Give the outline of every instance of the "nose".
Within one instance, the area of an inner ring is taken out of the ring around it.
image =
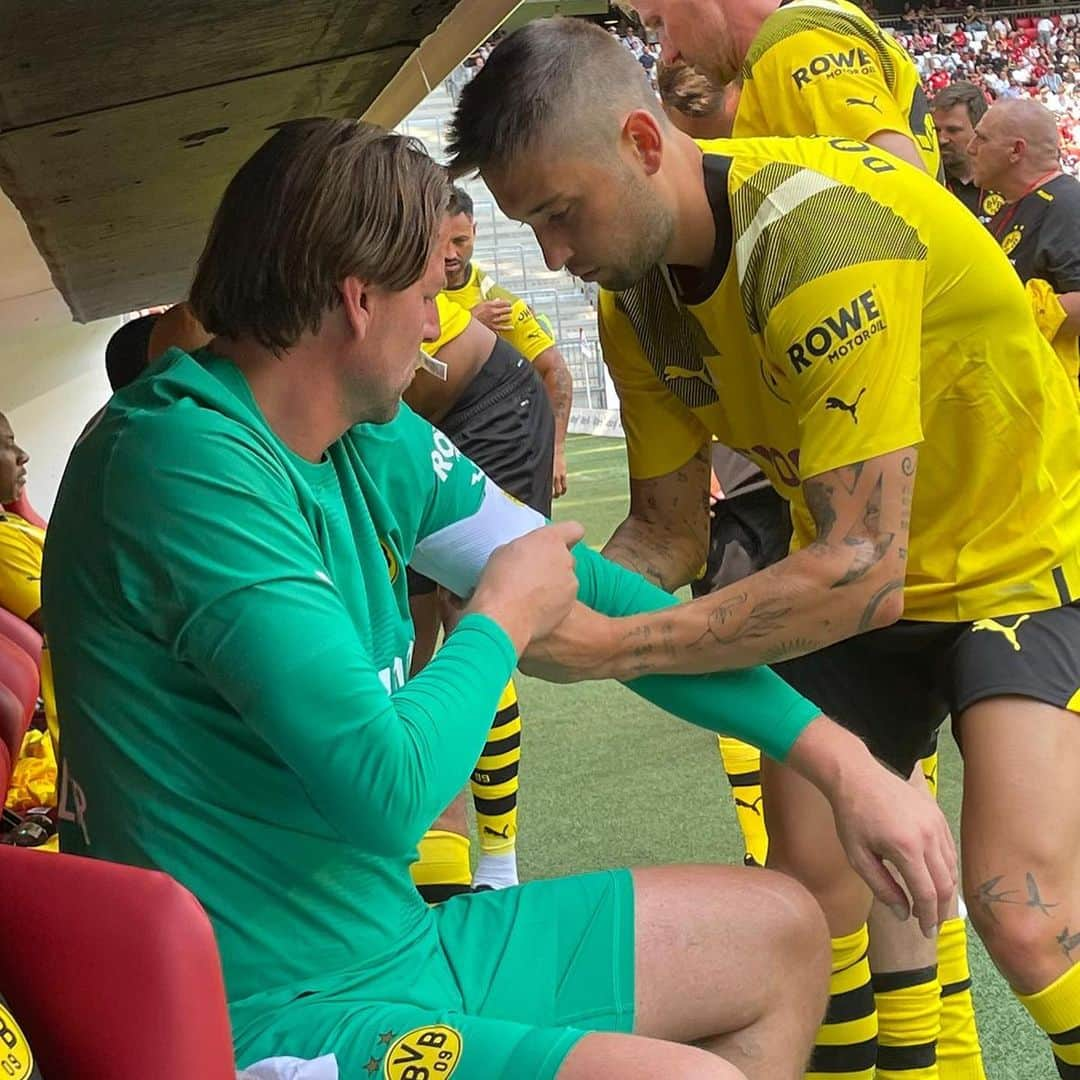
[[[537,238],[543,254],[545,262],[549,270],[556,271],[563,268],[571,253],[569,246],[555,240],[549,236],[543,236],[538,233]]]
[[[661,48],[661,61],[666,64],[670,64],[676,61],[679,57],[679,53],[672,43],[665,29],[662,29],[659,33],[659,37]]]
[[[423,329],[423,335],[422,340],[428,342],[437,340],[440,335],[441,327],[437,307],[434,301],[425,301],[425,305]]]
[[[16,447],[16,458],[18,465],[22,466],[27,464],[30,460],[30,456],[25,450],[20,447]]]

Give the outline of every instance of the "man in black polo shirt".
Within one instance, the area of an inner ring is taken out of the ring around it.
[[[982,90],[971,82],[961,81],[952,84],[937,93],[932,102],[932,115],[938,138],[947,188],[985,225],[1002,203],[1001,197],[975,183],[972,178],[972,160],[968,154],[967,149],[975,132],[975,127],[986,113],[988,106]]]
[[[1061,307],[1054,345],[1067,344],[1074,351],[1080,328],[1080,181],[1062,172],[1059,160],[1059,139],[1055,116],[1039,103],[1029,99],[1001,100],[989,108],[977,127],[969,148],[973,166],[973,180],[977,185],[1000,192],[1005,201],[988,225],[1024,282],[1046,281]]]

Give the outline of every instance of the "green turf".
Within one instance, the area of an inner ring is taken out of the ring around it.
[[[524,877],[533,878],[609,866],[688,861],[738,861],[742,853],[736,821],[712,735],[664,715],[615,684],[604,683],[562,687],[522,678],[519,685],[524,720],[523,733],[520,862]],[[979,942],[972,944],[971,955],[978,1018],[989,1080],[1048,1080],[1056,1074],[1046,1044],[993,967]],[[626,512],[626,461],[621,440],[572,435],[568,441],[569,492],[557,505],[556,518],[579,520],[586,528],[588,542],[600,547]],[[941,741],[941,802],[955,828],[958,820],[961,764],[951,737]]]

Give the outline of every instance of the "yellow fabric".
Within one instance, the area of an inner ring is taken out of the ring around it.
[[[601,293],[599,310],[602,346],[618,391],[632,477],[660,476],[681,467],[713,436],[755,461],[792,506],[795,549],[810,543],[816,532],[800,486],[803,479],[912,445],[919,446],[918,496],[913,505],[904,617],[932,621],[955,621],[1049,609],[1062,603],[1059,584],[1080,598],[1080,410],[1059,407],[1076,392],[1035,323],[1027,297],[993,237],[943,187],[915,171],[839,139],[703,141],[704,151],[730,163],[727,181],[733,232],[732,255],[720,283],[703,303],[682,307],[651,280],[643,316],[610,291]],[[958,473],[963,475],[964,498],[958,498]]]
[[[742,70],[743,84],[733,128],[734,137],[831,135],[864,141],[879,132],[897,132],[914,138],[928,174],[938,176],[941,157],[928,103],[911,57],[858,7],[843,0],[793,0],[766,18],[750,47]]]
[[[471,789],[473,793],[477,827],[482,852],[489,855],[503,854],[515,850],[518,819],[517,797],[519,786],[520,743],[512,749],[497,753],[501,741],[520,734],[521,724],[515,685],[511,680],[506,687],[498,703],[496,714],[485,749],[471,777]],[[499,800],[504,807],[497,813],[488,812],[487,808],[492,800]]]
[[[859,1014],[853,1019],[830,1023],[827,1017],[817,1036],[815,1054],[805,1080],[873,1080],[874,1064],[861,1064],[867,1056],[867,1043],[876,1042],[878,1024],[870,982],[870,972],[867,954],[869,939],[865,925],[853,934],[832,939],[832,973],[830,979],[830,998],[835,1002],[843,995],[858,995],[863,1007],[843,1010],[844,1015]],[[826,1069],[820,1066],[826,1059],[837,1068]]]
[[[469,885],[472,880],[470,857],[470,846],[468,837],[444,830],[429,830],[418,844],[418,861],[411,865],[412,880],[416,886],[455,884]]]
[[[938,792],[938,782],[939,756],[936,749],[932,754],[921,760],[920,767],[927,782],[927,785],[933,797],[937,800]]]
[[[13,768],[5,803],[7,808],[21,815],[33,807],[56,808],[57,764],[53,744],[49,733],[31,729],[24,737],[18,758]]]
[[[422,350],[435,357],[441,348],[462,334],[468,326],[471,319],[468,311],[441,292],[436,297],[436,306],[440,324],[440,335],[435,341],[422,343]]]
[[[45,531],[13,513],[5,513],[0,519],[0,605],[24,620],[41,608],[41,573]]]
[[[470,273],[465,283],[458,289],[446,289],[443,295],[469,312],[485,299],[506,299],[511,305],[512,329],[500,332],[500,336],[531,362],[543,352],[556,344],[527,303],[509,291],[495,283],[491,277],[474,264],[470,264]]]
[[[765,866],[768,848],[768,837],[764,812],[760,775],[761,755],[758,749],[731,737],[718,735],[717,741],[727,777],[731,786],[738,822],[743,835],[746,856],[759,866]]]
[[[937,1063],[915,1065],[920,1049],[937,1043],[941,1029],[941,1010],[940,983],[935,978],[899,989],[876,993],[875,998],[879,1027],[879,1061],[876,1073],[877,1080],[940,1080]]]
[[[45,530],[10,512],[6,512],[0,519],[0,605],[24,620],[41,608],[41,573]],[[41,696],[44,702],[47,724],[55,749],[60,744],[51,663],[46,642],[43,648],[40,666]]]
[[[940,1080],[986,1080],[970,985],[970,971],[968,958],[966,924],[960,917],[942,922],[937,940],[938,976],[942,988],[941,1009],[941,1032],[938,1042],[938,1067]]]
[[[1076,1032],[1080,1032],[1080,963],[1072,967],[1048,987],[1032,995],[1017,995],[1019,1000],[1042,1030],[1049,1035],[1053,1052],[1058,1059],[1072,1066],[1080,1066],[1080,1041],[1055,1042],[1054,1036],[1074,1033],[1069,1038],[1074,1038]]]
[[[1080,401],[1080,338],[1074,335],[1059,333],[1067,315],[1058,295],[1047,281],[1040,279],[1029,279],[1025,285],[1039,329],[1052,346],[1056,354],[1063,365]]]

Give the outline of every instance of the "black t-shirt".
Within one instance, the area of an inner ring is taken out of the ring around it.
[[[946,182],[947,189],[958,198],[981,223],[986,224],[990,221],[994,211],[1000,201],[994,194],[983,189],[971,182],[964,182],[947,177]]]
[[[1017,202],[1003,206],[992,218],[988,227],[1012,262],[1022,281],[1045,279],[1058,295],[1080,291],[1080,181],[1063,173],[1029,193]]]

